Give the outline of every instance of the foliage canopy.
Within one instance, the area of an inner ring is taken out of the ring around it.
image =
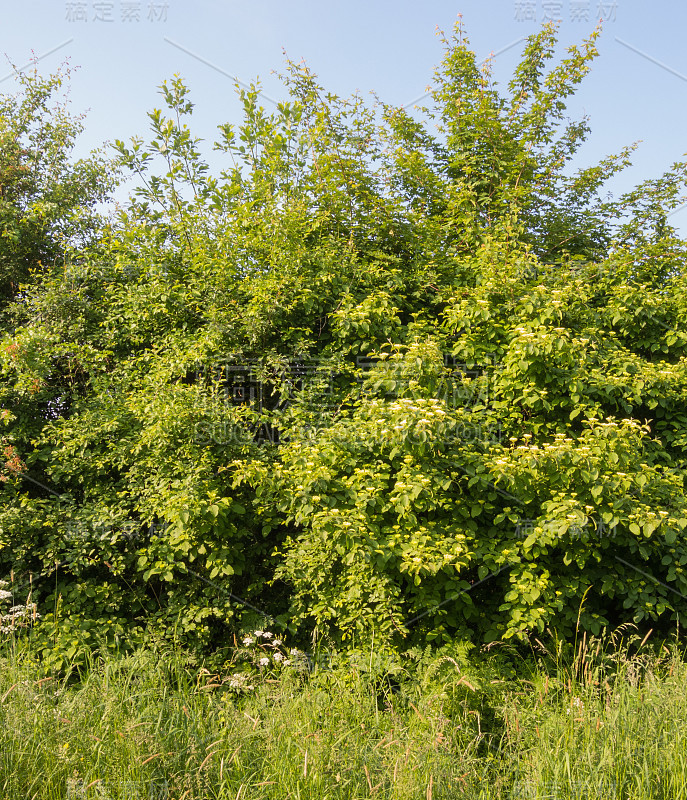
[[[285,625],[347,641],[425,642],[462,636],[489,641],[557,628],[563,635],[631,620],[668,626],[687,619],[685,464],[687,449],[684,243],[667,219],[681,201],[687,165],[679,161],[667,173],[614,200],[602,194],[604,183],[630,162],[631,146],[589,168],[571,170],[571,162],[589,132],[587,121],[568,121],[565,103],[591,67],[599,31],[552,66],[557,31],[549,25],[531,37],[506,92],[501,95],[460,29],[448,40],[427,107],[420,113],[327,94],[307,67],[289,62],[284,79],[290,98],[269,114],[260,104],[259,86],[239,91],[244,113],[241,126],[222,125],[216,145],[228,167],[213,177],[187,124],[193,107],[180,77],[161,86],[166,108],[150,113],[151,141],[117,142],[118,167],[138,175],[138,187],[119,217],[104,220],[94,241],[66,240],[48,226],[40,272],[6,308],[1,354],[6,460],[0,510],[0,572],[41,576],[31,590],[44,614],[36,629],[50,652],[71,653],[103,636],[180,635],[193,647],[214,647],[261,611]],[[73,124],[57,117],[51,134],[56,164],[78,180],[83,205],[98,199],[96,173],[66,165]],[[21,120],[2,103],[2,176],[22,166]],[[3,176],[2,237],[10,240],[27,191]],[[52,203],[42,170],[30,191]],[[25,263],[8,248],[7,275]],[[29,85],[49,96],[52,83]],[[100,181],[115,174],[102,162]]]

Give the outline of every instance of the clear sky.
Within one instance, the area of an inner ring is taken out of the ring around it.
[[[481,59],[494,52],[494,78],[504,87],[523,47],[523,39],[548,19],[560,20],[560,48],[582,41],[603,17],[600,57],[569,107],[572,118],[590,115],[592,134],[582,154],[589,164],[637,139],[643,142],[634,158],[634,167],[612,187],[621,191],[644,179],[656,176],[687,153],[687,52],[684,41],[687,19],[687,4],[673,0],[600,2],[596,0],[423,0],[377,0],[337,2],[255,0],[252,4],[203,0],[22,0],[2,0],[3,24],[0,33],[0,53],[7,54],[0,66],[0,92],[14,91],[11,62],[21,69],[35,54],[41,72],[50,73],[68,58],[71,66],[78,67],[71,80],[72,111],[88,111],[80,153],[113,139],[148,134],[146,112],[162,105],[156,86],[178,72],[190,88],[195,108],[192,131],[212,143],[219,123],[240,121],[240,108],[230,75],[246,83],[260,77],[266,97],[283,100],[287,94],[274,73],[284,67],[283,49],[292,60],[305,59],[327,90],[343,95],[373,91],[386,102],[405,106],[423,95],[443,52],[435,30],[437,26],[450,33],[460,12],[473,49]],[[687,232],[687,207],[672,220]]]

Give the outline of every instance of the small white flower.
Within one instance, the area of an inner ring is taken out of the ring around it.
[[[284,659],[284,657],[280,652],[276,652],[273,657],[275,661],[280,662]]]
[[[234,673],[231,677],[229,681],[229,687],[235,689],[252,690],[254,687],[248,683],[248,678],[245,674],[239,673]]]
[[[273,634],[270,632],[266,631],[262,634],[264,638],[268,639],[273,638]]]
[[[270,663],[270,659],[268,657],[264,657],[258,660],[260,661],[258,662],[260,666],[266,666]]]
[[[4,600],[9,599],[12,597],[12,593],[2,589],[0,589],[0,600]]]
[[[254,636],[258,638],[262,637],[264,632],[261,630],[257,630],[255,631],[254,632]]]
[[[245,646],[249,646],[253,644],[256,640],[254,638],[250,636],[246,636],[242,641]]]

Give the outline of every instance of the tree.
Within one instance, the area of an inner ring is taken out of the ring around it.
[[[213,178],[185,121],[193,107],[181,78],[161,87],[168,111],[151,112],[152,140],[117,143],[121,166],[139,175],[139,189],[116,223],[72,258],[79,266],[78,285],[57,273],[30,289],[3,368],[8,387],[30,407],[32,380],[52,387],[38,434],[17,449],[29,475],[53,489],[50,495],[24,479],[6,482],[2,517],[5,566],[52,575],[35,593],[49,609],[62,597],[61,615],[46,612],[39,629],[87,639],[104,619],[113,631],[179,632],[189,645],[215,647],[231,631],[255,622],[256,608],[293,627],[316,628],[343,642],[373,637],[405,643],[469,635],[488,640],[580,626],[592,631],[625,619],[663,624],[685,619],[685,418],[684,244],[666,221],[684,186],[685,163],[612,202],[599,195],[605,181],[629,161],[629,149],[571,175],[566,166],[589,131],[586,122],[565,124],[565,101],[589,70],[598,33],[547,72],[555,42],[555,28],[547,26],[529,41],[505,97],[500,96],[460,30],[447,47],[425,115],[418,120],[404,110],[326,95],[306,66],[287,63],[289,99],[269,115],[259,104],[258,86],[242,92],[244,125],[220,127],[219,147],[231,164]]]
[[[62,266],[65,247],[86,245],[102,225],[101,217],[94,212],[96,204],[105,200],[113,185],[112,165],[107,165],[100,154],[95,153],[89,158],[71,162],[70,154],[83,126],[82,117],[74,117],[67,111],[67,97],[55,98],[70,72],[67,66],[48,78],[39,77],[36,69],[29,73],[16,73],[21,92],[15,95],[3,95],[0,102],[0,222],[3,244],[0,260],[0,301],[4,306],[16,297],[19,285],[35,280],[58,264]]]

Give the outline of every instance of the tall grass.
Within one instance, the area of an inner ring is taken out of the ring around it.
[[[131,655],[96,659],[80,674],[43,679],[29,647],[18,642],[0,651],[0,800],[48,800],[85,798],[198,800],[202,798],[298,798],[320,800],[339,798],[562,798],[687,798],[687,668],[675,643],[657,653],[644,646],[632,651],[585,639],[567,660],[555,644],[532,655],[518,678],[500,679],[496,654],[480,661],[449,656],[424,658],[392,682],[350,663],[304,675],[295,669],[253,680],[254,690],[239,696],[217,677],[188,670],[180,654],[144,650]]]
[[[511,692],[504,709],[507,731],[501,757],[517,765],[515,786],[522,785],[526,797],[672,799],[687,798],[687,668],[676,644],[662,647],[658,653],[644,648],[644,641],[631,656],[625,646],[617,647],[615,642],[587,641],[585,636],[571,660],[567,661],[541,647],[552,669],[537,668],[531,680]]]

